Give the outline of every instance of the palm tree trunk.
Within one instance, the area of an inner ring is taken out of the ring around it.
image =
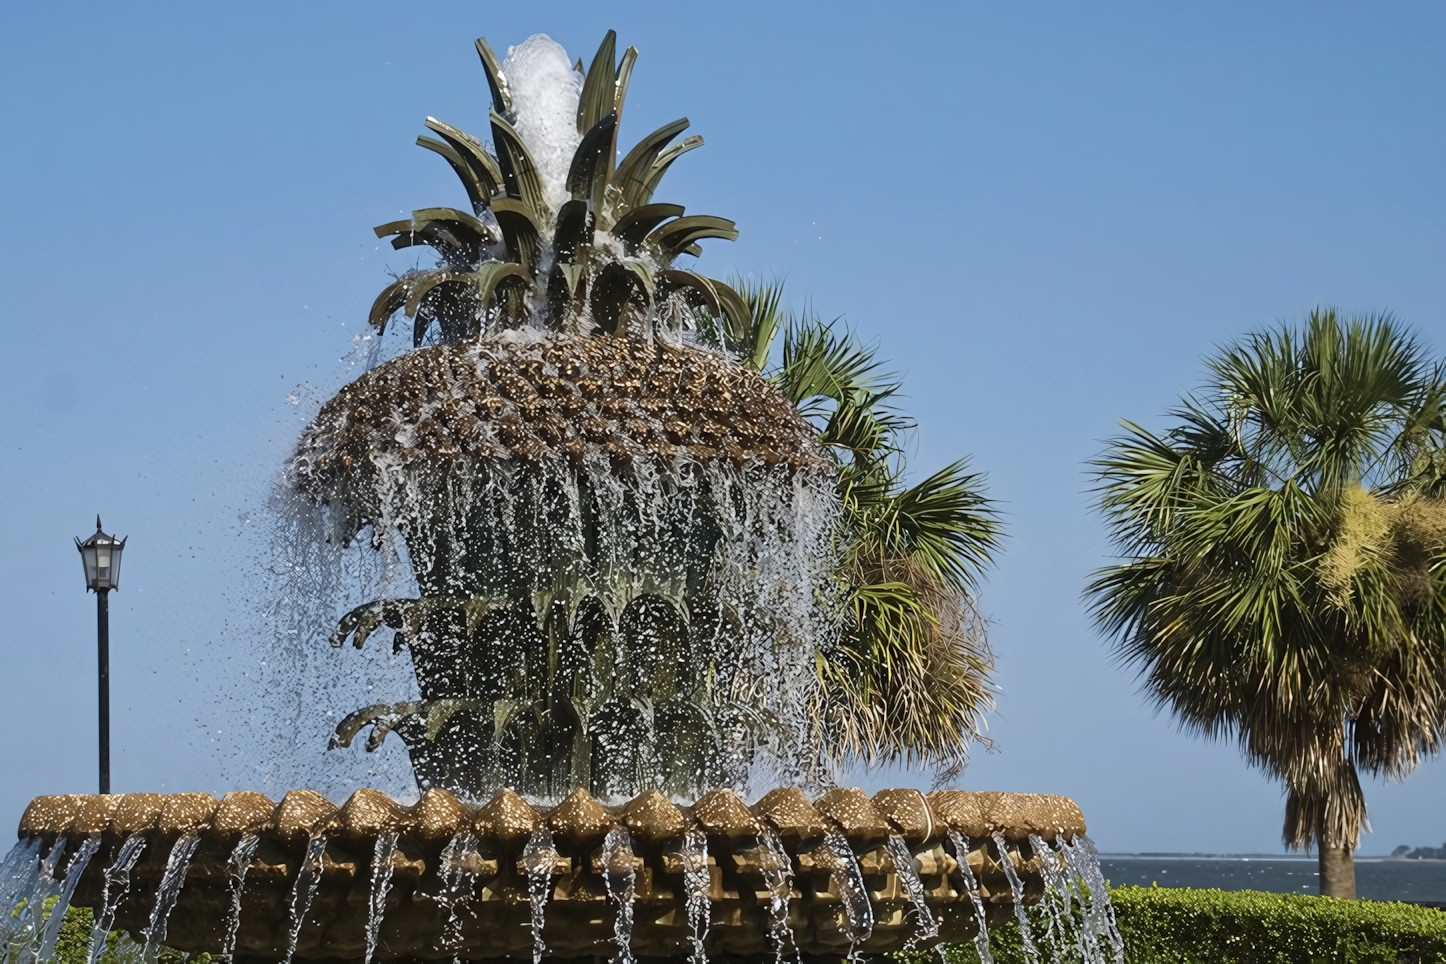
[[[1319,886],[1321,895],[1352,900],[1356,899],[1356,887],[1353,851],[1349,846],[1329,846],[1321,845],[1318,852],[1319,866]]]

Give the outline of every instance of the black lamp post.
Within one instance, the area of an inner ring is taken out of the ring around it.
[[[97,516],[97,531],[85,541],[75,540],[83,560],[87,589],[97,593],[99,717],[99,794],[110,794],[109,716],[108,653],[108,592],[117,588],[122,554],[127,539],[118,540],[102,531],[100,516]]]

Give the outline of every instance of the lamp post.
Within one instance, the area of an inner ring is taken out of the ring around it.
[[[101,521],[98,515],[96,532],[83,542],[77,537],[75,541],[82,558],[88,590],[97,593],[99,728],[99,794],[109,794],[110,788],[108,646],[108,592],[117,588],[122,554],[127,539],[118,540],[102,531]]]

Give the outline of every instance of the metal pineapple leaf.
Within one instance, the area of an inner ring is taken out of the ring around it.
[[[500,65],[486,38],[477,38],[474,43],[486,76],[493,102],[493,109],[505,116],[511,116],[513,109],[510,90],[506,79],[501,70]]]

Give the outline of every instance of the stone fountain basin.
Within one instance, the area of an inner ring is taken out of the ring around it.
[[[98,835],[102,844],[75,889],[74,905],[99,908],[107,869],[123,841],[138,833],[147,841],[113,925],[142,941],[172,846],[184,835],[200,837],[166,930],[165,944],[186,952],[221,952],[233,903],[230,857],[243,838],[260,838],[244,880],[235,952],[237,960],[284,961],[292,928],[293,893],[308,843],[324,835],[320,879],[296,940],[295,958],[360,961],[366,956],[367,929],[378,838],[396,838],[374,959],[527,958],[534,952],[527,870],[519,861],[530,838],[547,831],[555,846],[543,930],[548,957],[614,956],[616,901],[609,898],[606,875],[634,871],[636,892],[630,950],[640,957],[690,954],[693,938],[683,881],[685,836],[707,835],[708,953],[773,958],[767,871],[775,835],[791,863],[785,935],[804,954],[896,951],[919,935],[918,915],[889,848],[891,836],[903,839],[939,933],[918,945],[968,939],[979,926],[959,859],[967,860],[989,920],[1012,914],[1012,891],[1001,860],[1009,859],[1022,883],[1025,902],[1037,901],[1046,887],[1031,835],[1051,844],[1086,832],[1081,810],[1069,798],[1035,794],[885,789],[871,798],[858,789],[835,789],[812,801],[799,789],[781,787],[749,807],[729,790],[714,791],[684,807],[652,790],[621,806],[605,806],[579,789],[556,806],[533,805],[505,789],[480,808],[434,788],[406,808],[378,790],[359,790],[339,809],[315,791],[292,790],[278,804],[259,793],[82,795],[37,797],[22,816],[20,836],[70,843]],[[441,854],[459,834],[476,837],[462,880],[465,902],[449,907]],[[843,906],[850,873],[866,890],[875,924],[861,940]],[[604,866],[603,840],[618,827],[632,839],[628,867]],[[843,874],[836,846],[842,837],[858,868]]]

